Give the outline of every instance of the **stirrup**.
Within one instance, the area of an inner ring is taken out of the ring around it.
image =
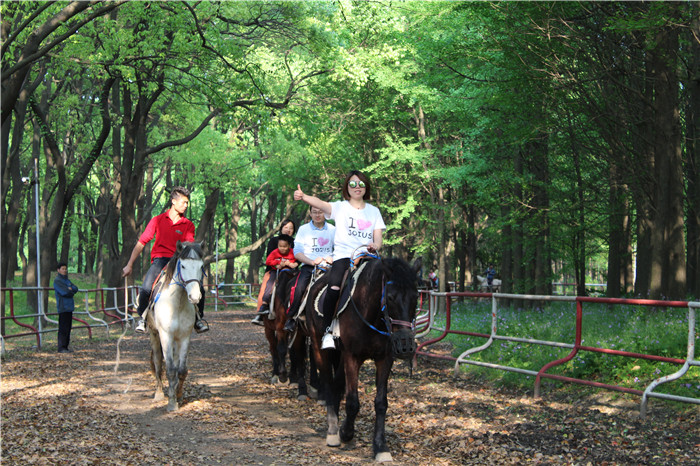
[[[140,319],[135,328],[134,329],[135,332],[138,333],[142,333],[142,334],[146,333],[146,322],[144,319]]]
[[[256,315],[250,322],[255,325],[262,326],[264,326],[264,322],[262,320],[262,315]]]
[[[326,333],[323,337],[322,341],[322,345],[321,348],[324,349],[335,349],[335,341],[332,334],[330,333]]]
[[[286,321],[284,328],[285,331],[290,332],[290,333],[294,331],[296,327],[296,322],[294,319],[290,318]]]
[[[207,322],[203,319],[200,318],[195,321],[194,326],[196,333],[203,333],[209,331],[209,327]]]

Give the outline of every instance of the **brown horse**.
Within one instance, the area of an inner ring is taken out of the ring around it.
[[[310,395],[306,382],[306,364],[307,354],[306,335],[302,329],[291,335],[284,329],[287,319],[287,311],[290,305],[291,290],[295,285],[299,270],[283,269],[273,273],[272,279],[276,279],[270,314],[264,319],[265,335],[268,341],[273,365],[273,374],[271,380],[272,384],[289,382],[298,386],[298,400],[306,400]],[[311,379],[312,387],[311,396],[316,397],[317,376],[315,378],[315,369],[312,364]],[[286,359],[288,353],[290,364],[288,373],[286,366]]]
[[[326,400],[328,430],[326,440],[328,446],[339,446],[341,442],[350,442],[354,436],[356,417],[359,411],[358,382],[360,366],[368,359],[374,361],[376,370],[375,425],[374,429],[373,450],[375,460],[380,462],[393,460],[385,439],[385,423],[388,404],[387,397],[388,381],[395,358],[411,360],[415,352],[415,320],[418,296],[418,281],[417,274],[420,269],[420,259],[412,267],[401,259],[372,259],[359,266],[350,275],[347,286],[353,292],[346,301],[341,297],[339,306],[342,311],[338,317],[340,341],[337,349],[321,349],[321,342],[324,331],[323,319],[317,309],[322,309],[320,302],[327,284],[323,277],[312,286],[305,311],[315,359],[321,375],[321,388],[319,394]],[[343,389],[346,400],[346,418],[340,430],[338,424],[339,407],[343,396]]]

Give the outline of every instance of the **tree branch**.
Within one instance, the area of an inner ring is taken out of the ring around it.
[[[212,119],[220,114],[220,109],[215,109],[206,117],[199,127],[194,130],[191,134],[185,137],[178,139],[164,142],[156,146],[146,149],[145,154],[147,156],[158,152],[162,150],[170,147],[179,146],[191,141],[207,126]]]
[[[32,39],[28,40],[30,55],[23,57],[13,66],[2,72],[2,80],[8,79],[13,74],[17,71],[27,66],[39,58],[43,56],[56,46],[72,35],[81,27],[98,17],[124,4],[127,0],[118,0],[109,3],[105,6],[95,11],[86,18],[70,27],[65,33],[57,37],[50,43],[39,50],[39,45],[45,38],[68,20],[94,4],[101,3],[100,1],[94,1],[88,2],[76,1],[64,9],[32,34]],[[36,48],[34,52],[30,52],[32,48]]]

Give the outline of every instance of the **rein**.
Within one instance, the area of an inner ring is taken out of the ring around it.
[[[396,319],[392,319],[387,312],[385,294],[387,284],[391,285],[394,281],[389,281],[385,282],[383,278],[382,283],[381,312],[383,321],[387,327],[387,331],[383,331],[377,328],[365,319],[360,312],[352,296],[350,296],[350,301],[355,312],[362,322],[371,329],[384,336],[390,337],[392,333],[392,325],[395,325],[408,328],[415,332],[415,320],[411,322]],[[379,256],[373,254],[365,253],[358,256],[358,258],[368,256],[379,259]],[[354,259],[353,265],[354,267],[356,261]]]

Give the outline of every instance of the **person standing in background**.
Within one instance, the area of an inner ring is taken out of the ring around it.
[[[72,317],[75,305],[73,296],[78,292],[78,287],[71,282],[67,275],[67,264],[64,262],[59,262],[57,266],[57,275],[54,280],[54,288],[59,322],[57,343],[58,353],[71,353],[74,351],[69,348],[70,339],[70,335],[72,328]]]

